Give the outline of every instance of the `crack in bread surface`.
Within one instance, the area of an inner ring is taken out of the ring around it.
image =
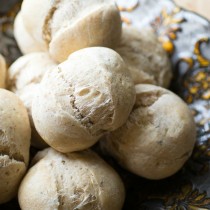
[[[83,116],[78,106],[76,106],[76,104],[75,89],[74,84],[71,84],[71,82],[66,80],[66,79],[63,74],[62,70],[58,65],[58,72],[60,76],[60,77],[64,82],[66,85],[67,83],[70,89],[69,91],[70,93],[69,98],[70,96],[70,104],[73,110],[74,116],[81,124],[81,125],[87,129],[90,134],[91,134],[91,129],[94,124],[89,117],[85,116]]]
[[[8,156],[10,160],[14,160],[18,162],[24,162],[25,164],[24,157],[18,152],[13,153],[12,154],[11,149],[9,146],[5,145],[0,145],[0,157],[7,156]],[[16,148],[15,150],[17,150]]]
[[[54,14],[57,9],[59,4],[60,4],[61,0],[55,0],[53,4],[46,17],[45,16],[44,24],[42,28],[42,34],[43,38],[47,45],[49,45],[50,41],[51,41],[52,35],[51,25]]]

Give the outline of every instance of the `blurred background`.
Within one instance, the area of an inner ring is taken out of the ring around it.
[[[210,0],[174,0],[178,5],[184,8],[198,13],[204,16],[210,20]]]

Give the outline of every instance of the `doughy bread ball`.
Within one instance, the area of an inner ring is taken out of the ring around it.
[[[41,81],[46,71],[53,69],[57,65],[50,57],[48,53],[40,52],[36,53],[31,53],[21,57],[14,62],[10,67],[8,73],[8,82],[10,90],[11,90],[17,94],[23,102],[28,112],[31,126],[32,130],[32,137],[31,142],[34,147],[41,148],[45,148],[47,145],[42,139],[37,132],[34,126],[31,110],[32,102],[34,96],[37,90],[38,86],[38,85]]]
[[[31,110],[33,98],[36,93],[38,89],[39,84],[32,84],[27,86],[21,90],[15,93],[20,97],[20,98],[24,104],[27,109],[27,110],[29,117],[31,128],[31,145],[36,148],[40,149],[44,149],[44,148],[48,147],[47,143],[44,141],[37,131],[34,125],[33,119],[32,116],[32,110]]]
[[[121,56],[124,60],[128,67],[133,79],[135,84],[152,84],[165,87],[169,87],[172,76],[172,70],[169,58],[168,58],[167,54],[158,40],[153,30],[145,28],[144,30],[138,30],[133,27],[124,27],[122,32],[122,36],[120,45],[115,49]]]
[[[72,210],[78,209],[83,210],[121,210],[122,208],[125,196],[124,186],[120,178],[115,171],[98,156],[94,152],[86,151],[75,153],[62,154],[52,149],[47,149],[42,152],[38,153],[38,157],[34,157],[38,162],[30,169],[20,185],[18,197],[20,206],[22,210],[52,209],[56,210],[58,209],[63,210],[67,209]]]
[[[32,114],[36,129],[45,141],[53,148],[61,152],[71,152],[86,149],[93,145],[103,135],[108,131],[114,130],[124,124],[127,119],[135,101],[135,90],[132,79],[122,58],[114,51],[108,48],[97,47],[93,48],[87,48],[76,52],[71,55],[68,60],[64,62],[52,71],[48,71],[40,84],[38,92],[32,103]]]
[[[54,59],[60,62],[64,61],[72,53],[83,48],[95,46],[101,46],[113,48],[119,41],[121,33],[121,20],[119,12],[113,0],[87,0],[83,1],[77,0],[72,1],[66,0],[57,0],[53,1],[45,0],[24,0],[21,9],[22,19],[27,30],[31,35],[39,44],[47,47]]]
[[[5,88],[6,84],[5,85],[6,81],[6,63],[4,58],[0,53],[0,88]]]
[[[21,17],[21,12],[19,12],[16,17],[14,23],[14,36],[17,42],[18,46],[23,54],[25,54],[35,52],[39,52],[46,51],[48,50],[47,46],[43,45],[42,45],[34,39],[26,29],[23,23],[22,16]]]
[[[8,83],[10,90],[16,93],[17,92],[32,84],[39,84],[42,79],[45,73],[49,70],[53,69],[57,64],[56,62],[52,60],[48,53],[42,52],[37,52],[35,53],[31,53],[23,56],[17,59],[10,67],[8,71]]]
[[[121,166],[138,175],[150,179],[161,179],[172,175],[179,170],[190,156],[192,152],[196,138],[195,125],[191,112],[185,103],[177,96],[168,90],[152,85],[137,85],[136,87],[137,99],[133,109],[125,125],[108,135],[106,141],[101,142],[103,148],[115,158],[119,162]]]
[[[0,89],[0,204],[4,203],[8,201],[13,198],[16,194],[21,180],[26,171],[29,159],[29,155],[30,137],[31,133],[29,121],[26,109],[16,95],[4,89]]]

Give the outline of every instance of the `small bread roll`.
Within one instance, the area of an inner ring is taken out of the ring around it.
[[[22,19],[27,30],[36,42],[48,48],[50,53],[55,60],[62,62],[67,59],[70,54],[83,48],[95,46],[101,46],[113,48],[119,42],[121,34],[121,20],[119,12],[113,0],[88,0],[82,1],[76,0],[72,1],[66,0],[59,1],[57,0],[53,1],[45,0],[24,0],[21,9]]]
[[[12,199],[16,194],[21,180],[26,171],[29,159],[29,155],[30,137],[31,133],[29,121],[26,109],[16,95],[4,89],[0,89],[0,151],[0,204],[4,203]]]
[[[95,143],[103,135],[108,131],[114,130],[123,125],[127,119],[135,101],[135,90],[132,79],[122,58],[114,51],[110,49],[101,47],[96,47],[92,48],[87,48],[76,52],[71,55],[68,60],[62,63],[52,71],[48,71],[40,84],[36,97],[34,97],[32,105],[32,114],[36,129],[45,141],[53,148],[61,152],[69,152],[87,149]]]
[[[133,109],[125,125],[108,135],[106,141],[101,141],[102,148],[113,156],[119,162],[121,166],[138,175],[150,179],[161,179],[172,175],[180,169],[191,155],[196,139],[196,131],[193,117],[187,105],[177,96],[168,90],[152,85],[137,85],[136,87],[137,99]]]
[[[11,91],[15,92],[15,93],[23,89],[27,86],[33,84],[39,84],[42,79],[46,71],[53,69],[57,64],[49,55],[48,53],[42,52],[37,52],[35,53],[31,53],[23,56],[17,59],[10,67],[8,71],[8,85]]]
[[[0,53],[0,88],[5,88],[6,84],[6,63],[4,58]]]
[[[32,84],[27,86],[21,90],[17,92],[16,91],[16,95],[18,95],[24,104],[27,109],[27,110],[29,117],[31,129],[31,145],[36,148],[39,149],[43,149],[47,147],[48,147],[47,143],[44,141],[37,131],[34,124],[32,116],[32,110],[31,110],[33,98],[36,93],[38,89],[39,84]]]
[[[53,209],[65,209],[72,210],[76,209],[85,210],[121,210],[124,202],[125,194],[123,183],[115,171],[98,156],[93,151],[86,151],[75,153],[62,154],[52,149],[47,149],[42,152],[37,153],[39,157],[34,157],[38,162],[30,169],[21,184],[18,195],[19,203],[22,210]]]
[[[48,145],[42,139],[37,132],[34,126],[34,125],[31,112],[32,101],[35,94],[37,90],[38,85],[46,72],[47,71],[53,69],[53,68],[58,65],[50,58],[49,54],[42,52],[38,52],[40,53],[31,53],[21,57],[14,62],[10,67],[8,73],[8,83],[10,90],[17,94],[23,102],[28,112],[31,126],[32,130],[32,137],[31,142],[34,147],[41,149],[46,147]]]
[[[152,84],[164,87],[169,87],[172,76],[172,70],[169,58],[168,58],[167,54],[158,40],[157,37],[152,29],[146,28],[143,30],[138,30],[133,27],[123,27],[121,42],[119,46],[115,49],[121,56],[124,60],[127,65],[135,84]]]
[[[34,52],[46,52],[48,49],[46,45],[42,45],[33,38],[27,30],[24,25],[23,22],[21,14],[21,12],[19,12],[16,17],[14,23],[14,36],[17,42],[18,46],[23,54],[26,54]]]

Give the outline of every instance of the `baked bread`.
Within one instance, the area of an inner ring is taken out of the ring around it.
[[[122,127],[111,133],[107,136],[106,140],[101,142],[103,150],[110,154],[119,162],[121,166],[138,175],[150,179],[162,179],[172,175],[180,169],[189,158],[193,150],[196,139],[196,130],[194,120],[191,112],[187,105],[180,98],[170,91],[163,88],[152,85],[143,85],[136,85],[136,91],[137,95],[136,102],[127,122]]]
[[[0,88],[5,88],[6,86],[6,63],[4,58],[0,53]]]
[[[59,151],[64,153],[87,149],[98,141],[99,138],[107,132],[114,130],[123,125],[127,119],[135,101],[135,90],[133,82],[125,64],[121,57],[114,51],[110,49],[101,47],[94,47],[80,50],[74,53],[64,62],[59,65],[53,70],[46,73],[40,85],[36,96],[34,97],[32,105],[32,116],[37,130],[42,137],[50,146]]]
[[[119,46],[115,49],[121,56],[124,60],[132,76],[133,80],[135,84],[153,84],[159,86],[165,87],[165,88],[169,87],[172,76],[172,68],[168,56],[166,52],[162,47],[161,43],[159,42],[157,37],[152,29],[147,28],[140,30],[130,26],[126,26],[128,27],[123,27],[121,41]]]
[[[28,172],[20,186],[18,200],[19,198],[19,203],[22,210],[53,209],[67,209],[71,210],[75,209],[86,210],[100,209],[107,210],[121,210],[124,203],[125,193],[123,184],[116,172],[98,156],[93,151],[86,151],[74,153],[62,154],[52,149],[47,149],[42,152],[39,152],[35,158],[37,162]]]
[[[121,20],[119,12],[113,0],[88,0],[82,1],[76,0],[72,1],[66,0],[57,0],[53,1],[45,0],[24,0],[21,9],[22,19],[26,29],[39,45],[47,46],[51,55],[56,61],[61,62],[67,59],[70,54],[83,48],[97,46],[101,46],[113,48],[119,42],[121,33]]]
[[[51,70],[58,65],[54,62],[48,53],[42,52],[37,52],[35,53],[30,53],[21,57],[14,62],[10,67],[8,73],[8,86],[10,90],[20,97],[24,104],[27,109],[29,117],[32,130],[32,135],[31,144],[35,147],[40,149],[48,147],[47,145],[40,136],[37,132],[34,126],[31,110],[32,102],[34,96],[37,90],[37,88],[47,70]]]
[[[26,171],[29,159],[29,151],[31,132],[29,121],[26,109],[18,97],[13,93],[3,89],[0,89],[0,151],[0,199],[0,204],[7,202],[13,198],[16,194],[21,180],[23,177]]]
[[[47,52],[48,49],[46,45],[43,45],[36,41],[30,34],[25,27],[23,23],[21,12],[19,12],[15,18],[14,23],[14,36],[20,50],[23,54],[26,54],[34,52]]]

